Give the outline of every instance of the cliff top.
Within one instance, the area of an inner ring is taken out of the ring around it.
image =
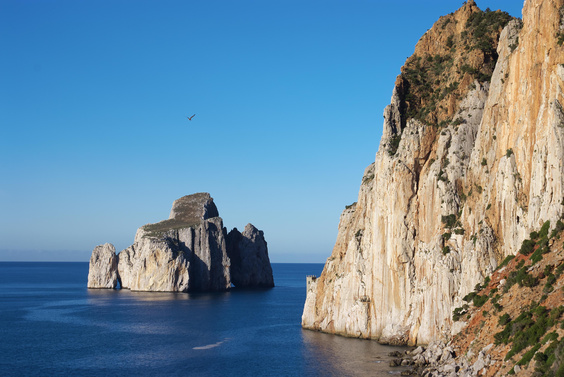
[[[172,208],[168,219],[160,222],[143,226],[144,231],[151,233],[159,233],[174,229],[178,229],[190,227],[194,227],[204,220],[219,216],[218,210],[214,203],[212,198],[209,193],[196,193],[194,194],[185,196],[178,199],[173,202]]]
[[[169,217],[169,219],[175,219],[191,223],[219,216],[218,211],[209,193],[198,193],[185,196],[174,201]]]
[[[452,122],[458,103],[477,81],[481,83],[489,82],[498,57],[496,52],[499,36],[503,28],[513,17],[503,11],[480,10],[474,1],[468,1],[455,12],[440,18],[420,39],[415,48],[413,55],[406,60],[396,84],[403,96],[404,123],[410,118],[414,118],[424,123],[441,126]]]

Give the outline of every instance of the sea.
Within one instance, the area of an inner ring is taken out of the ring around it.
[[[0,262],[0,376],[275,376],[382,376],[399,375],[403,369],[389,367],[390,352],[405,349],[381,345],[374,341],[349,338],[302,329],[300,323],[306,292],[306,275],[320,275],[323,264],[272,264],[276,287],[268,290],[234,290],[223,293],[177,293],[133,292],[126,290],[87,289],[88,263],[29,262]]]

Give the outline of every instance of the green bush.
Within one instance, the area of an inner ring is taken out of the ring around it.
[[[389,140],[387,149],[390,156],[394,156],[396,153],[400,143],[401,139],[401,134],[397,134],[392,136]]]
[[[445,174],[443,170],[441,169],[440,169],[437,178],[438,176],[438,180],[442,180],[440,181],[447,182],[448,180],[448,178],[443,174]]]
[[[546,221],[542,226],[540,231],[539,232],[539,238],[545,238],[548,236],[548,232],[550,227],[550,221]]]
[[[511,260],[515,258],[515,256],[513,255],[509,255],[503,260],[497,268],[498,269],[499,269],[507,265]]]
[[[543,288],[543,292],[544,294],[548,294],[552,292],[554,289],[553,285],[548,283],[547,282]]]
[[[563,350],[564,350],[562,341],[553,340],[549,346],[542,352],[537,352],[534,357],[536,362],[535,375],[544,376],[562,376],[562,374],[558,374],[558,372],[563,364],[562,365],[563,355]],[[554,373],[552,366],[556,363],[555,368],[557,373]]]
[[[552,332],[548,334],[542,339],[541,343],[543,344],[549,341],[553,341],[558,339],[558,333],[555,331]]]
[[[533,253],[533,254],[530,259],[532,264],[533,265],[537,263],[541,260],[543,259],[542,253],[543,255],[543,249],[539,248]]]
[[[554,238],[555,237],[563,230],[564,230],[564,223],[560,220],[558,220],[555,227],[551,233],[550,238]]]
[[[498,321],[498,325],[503,326],[507,325],[511,320],[510,315],[507,313],[499,317]]]
[[[477,295],[476,292],[471,292],[469,293],[465,296],[463,298],[464,301],[468,302],[473,301],[474,297]]]
[[[349,209],[353,207],[358,203],[356,202],[353,203],[349,205],[347,205],[346,204],[345,209]]]
[[[557,44],[560,46],[562,46],[564,42],[564,33],[562,32],[557,32],[556,35],[557,40]]]
[[[536,344],[535,346],[525,353],[521,359],[521,360],[516,364],[521,366],[525,365],[529,365],[528,364],[538,350],[540,349],[541,345],[542,344]]]
[[[442,251],[443,255],[445,255],[449,253],[450,253],[450,247],[448,246],[444,246],[446,247],[443,247]]]
[[[447,39],[446,45],[448,48],[452,48],[454,44],[453,37],[453,35],[450,35]]]
[[[535,245],[536,244],[535,241],[534,241],[530,239],[527,239],[523,241],[521,248],[519,252],[524,255],[528,255],[532,253]]]
[[[538,278],[528,274],[527,271],[527,267],[525,266],[522,267],[518,265],[519,270],[511,271],[506,280],[506,283],[504,287],[504,292],[507,292],[514,284],[518,284],[520,286],[533,287],[538,284]],[[523,259],[519,264],[524,261]]]
[[[467,313],[468,309],[468,305],[466,304],[462,306],[464,307],[458,307],[454,309],[453,314],[453,321],[458,321],[463,315]]]
[[[444,223],[446,228],[452,228],[456,225],[457,219],[456,215],[454,214],[449,214],[451,215],[443,216],[441,217],[441,221]]]
[[[486,295],[475,295],[473,298],[473,302],[474,306],[479,307],[483,306],[488,300],[490,298]]]
[[[560,264],[556,269],[555,274],[557,278],[561,276],[564,271],[564,263]]]
[[[519,281],[520,286],[523,286],[531,288],[536,286],[537,284],[538,286],[538,278],[528,274],[526,274],[521,281],[520,283]]]

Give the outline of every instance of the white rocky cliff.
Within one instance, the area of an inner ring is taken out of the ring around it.
[[[118,281],[117,267],[118,261],[115,251],[115,247],[112,245],[107,243],[103,245],[96,246],[92,253],[90,260],[90,265],[87,284],[88,288],[108,288],[112,289],[117,287]]]
[[[564,82],[564,21],[564,0],[526,0],[523,10],[523,21],[511,19],[499,12],[481,12],[471,0],[453,14],[442,17],[420,40],[397,80],[391,103],[385,110],[384,130],[375,162],[365,170],[357,202],[346,208],[341,217],[336,244],[321,276],[308,279],[307,297],[302,318],[304,328],[397,344],[421,344],[447,339],[464,324],[452,322],[452,310],[461,305],[461,299],[488,275],[505,256],[516,252],[524,238],[546,220],[556,221],[564,211],[564,112],[562,107]]]
[[[145,225],[138,229],[133,244],[115,256],[115,248],[113,251],[116,262],[110,269],[107,264],[93,263],[95,253],[100,247],[95,248],[91,261],[89,275],[97,276],[107,274],[115,275],[121,287],[137,291],[222,291],[230,289],[233,283],[230,270],[231,261],[227,253],[228,246],[226,241],[227,233],[213,200],[208,193],[199,193],[180,198],[174,202],[169,218],[158,223]],[[246,272],[250,277],[261,276],[269,273],[272,281],[272,272],[266,248],[265,251],[266,264],[249,266],[258,270]],[[94,283],[90,284],[89,278],[89,288],[115,288],[116,284],[111,286]],[[262,286],[264,282],[250,279],[247,286]]]

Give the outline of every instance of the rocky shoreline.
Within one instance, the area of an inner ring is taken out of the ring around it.
[[[476,361],[472,364],[463,357],[457,359],[456,351],[450,344],[439,341],[430,343],[427,347],[419,346],[414,349],[406,351],[402,353],[398,351],[390,353],[389,356],[394,358],[390,362],[390,367],[404,367],[408,366],[411,368],[400,372],[404,376],[439,377],[466,377],[477,376],[486,367],[491,363],[491,358],[486,352],[494,345],[492,344],[480,352]]]

